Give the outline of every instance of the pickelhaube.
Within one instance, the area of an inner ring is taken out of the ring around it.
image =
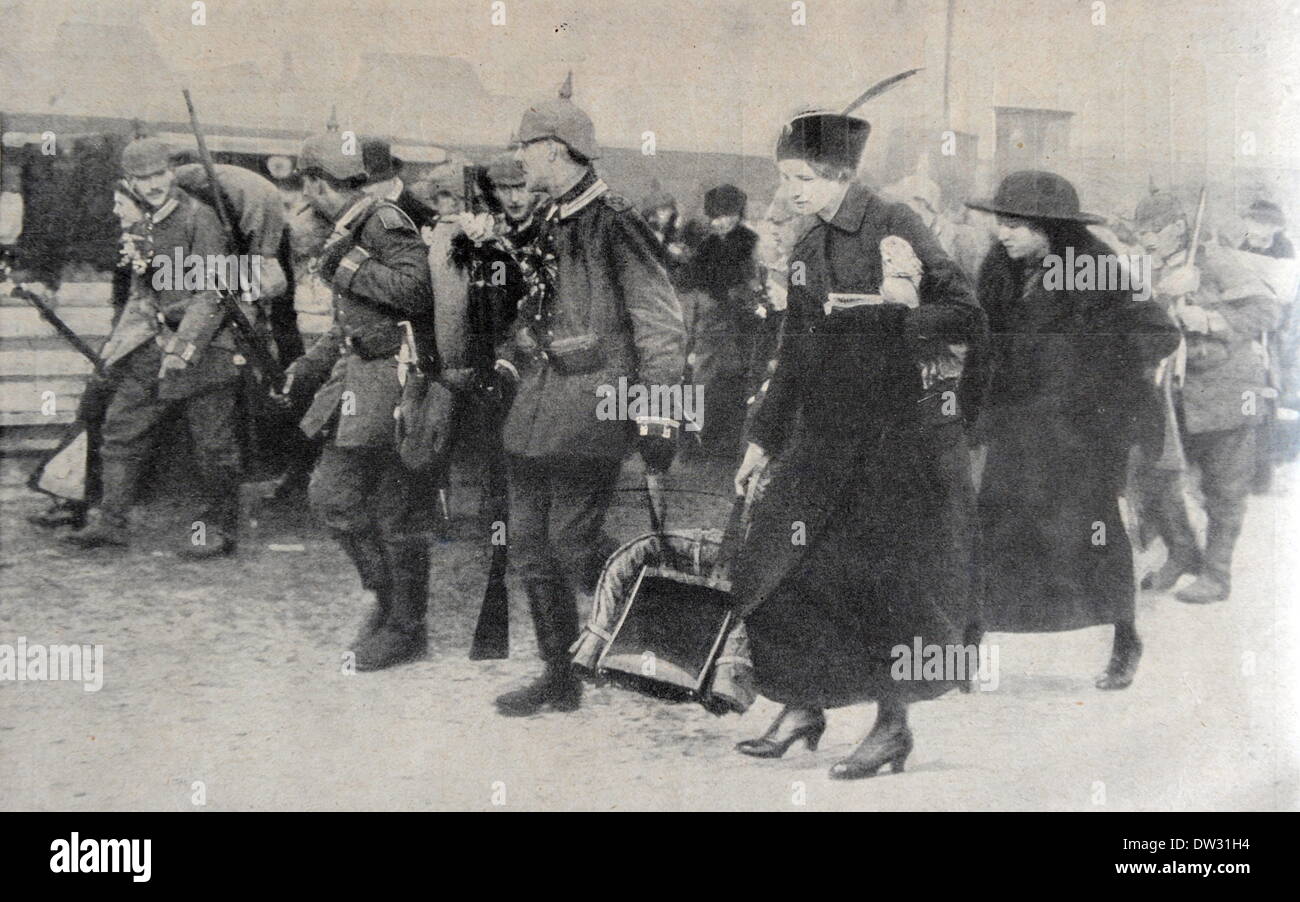
[[[517,141],[524,144],[546,138],[551,138],[562,142],[577,154],[589,160],[599,158],[593,123],[589,116],[569,99],[562,97],[536,101],[524,112],[516,136]]]
[[[331,132],[308,137],[304,142],[299,154],[297,170],[306,174],[314,170],[324,173],[336,179],[346,180],[366,176],[361,147],[352,141],[350,147],[351,153],[345,152],[344,140],[338,132]]]
[[[1170,191],[1155,191],[1142,198],[1135,209],[1133,225],[1140,232],[1150,231],[1157,232],[1174,221],[1186,218],[1186,210],[1177,196]]]
[[[124,149],[122,155],[122,168],[126,175],[135,177],[148,176],[169,168],[171,159],[171,147],[161,139],[154,137],[143,137],[131,141]]]

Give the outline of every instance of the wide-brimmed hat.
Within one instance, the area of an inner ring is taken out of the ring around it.
[[[1077,191],[1068,180],[1055,173],[1033,170],[1009,173],[1002,181],[993,199],[967,202],[966,207],[995,214],[1030,219],[1059,220],[1090,224],[1102,223],[1106,218],[1099,215],[1081,212]]]

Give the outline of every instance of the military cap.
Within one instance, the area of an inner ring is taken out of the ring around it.
[[[166,169],[170,167],[171,148],[167,143],[157,137],[145,137],[133,140],[124,149],[122,155],[122,167],[127,176],[148,176]]]
[[[352,153],[344,153],[343,141],[339,133],[326,133],[306,138],[300,151],[297,168],[299,172],[308,173],[315,171],[323,172],[336,179],[348,180],[366,176],[362,153],[355,149]]]
[[[1158,231],[1174,221],[1186,218],[1186,210],[1175,194],[1165,191],[1150,193],[1138,203],[1134,216],[1134,226],[1137,231]]]
[[[797,113],[784,127],[777,144],[776,160],[798,159],[856,170],[871,129],[870,125],[866,120],[827,111],[813,111]]]
[[[512,153],[502,153],[493,158],[487,166],[486,174],[489,181],[496,187],[515,187],[525,185],[525,177],[523,167],[514,157]]]
[[[704,198],[704,208],[706,217],[713,219],[718,217],[731,215],[744,216],[747,203],[747,197],[744,191],[735,186],[728,184],[723,184],[707,191]]]
[[[1246,218],[1265,224],[1278,227],[1285,227],[1286,223],[1285,215],[1277,204],[1266,200],[1256,200],[1251,204],[1246,213]]]
[[[573,152],[589,160],[598,158],[598,154],[593,123],[589,116],[567,98],[537,100],[524,112],[517,134],[517,141],[525,144],[542,139],[551,138],[562,142]]]
[[[361,151],[362,163],[371,183],[385,181],[397,175],[402,167],[403,161],[391,153],[391,142],[383,138],[370,137],[363,139]]]

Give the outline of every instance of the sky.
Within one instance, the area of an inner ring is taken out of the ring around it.
[[[450,56],[470,62],[488,91],[522,97],[551,96],[569,68],[575,73],[575,100],[592,114],[600,136],[629,147],[648,129],[664,147],[737,150],[766,154],[784,116],[800,105],[841,106],[878,79],[913,66],[928,67],[911,84],[871,107],[870,116],[884,120],[941,115],[945,0],[803,0],[804,25],[789,0],[449,0],[205,0],[206,25],[195,25],[192,0],[0,0],[40,9],[36,27],[48,34],[70,15],[102,21],[138,20],[150,32],[165,60],[179,73],[248,60],[273,75],[285,50],[292,50],[304,81],[354,73],[360,53],[379,51]],[[1283,123],[1278,132],[1300,133],[1289,124],[1300,92],[1300,0],[955,0],[953,126],[988,135],[994,104],[1060,107],[1080,111],[1076,126],[1086,144],[1103,141],[1114,122],[1126,119],[1131,129],[1168,112],[1169,68],[1174,57],[1188,57],[1209,73],[1208,102],[1220,105],[1223,121]]]

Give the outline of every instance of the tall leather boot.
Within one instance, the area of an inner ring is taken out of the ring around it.
[[[358,671],[374,671],[417,659],[426,654],[428,645],[426,617],[428,597],[430,556],[428,544],[424,539],[403,539],[383,543],[391,581],[390,612],[382,626],[355,649],[355,665]]]
[[[1227,600],[1230,594],[1232,557],[1241,526],[1241,516],[1222,517],[1211,514],[1209,518],[1203,572],[1193,584],[1174,594],[1177,599],[1190,604],[1208,604]]]
[[[177,551],[178,556],[193,560],[201,560],[233,555],[237,549],[241,498],[242,475],[238,468],[226,466],[212,467],[207,478],[208,503],[198,520],[207,524],[203,543],[195,544],[191,539]]]
[[[578,637],[578,621],[576,604],[572,589],[564,582],[530,581],[525,586],[536,631],[540,656],[545,664],[543,674],[524,687],[499,695],[495,701],[499,713],[505,716],[530,716],[547,705],[560,712],[570,712],[578,709],[581,697],[581,683],[571,669],[569,649]]]
[[[377,536],[371,533],[336,532],[335,537],[357,570],[363,588],[375,595],[375,602],[364,620],[360,631],[350,647],[355,649],[370,639],[385,624],[391,609],[392,581],[383,545]]]
[[[83,529],[63,537],[63,541],[81,548],[116,547],[125,547],[130,545],[129,526],[129,513],[134,497],[134,493],[139,467],[137,461],[119,458],[104,458],[102,462],[102,476],[103,488],[101,506],[89,512]]]

